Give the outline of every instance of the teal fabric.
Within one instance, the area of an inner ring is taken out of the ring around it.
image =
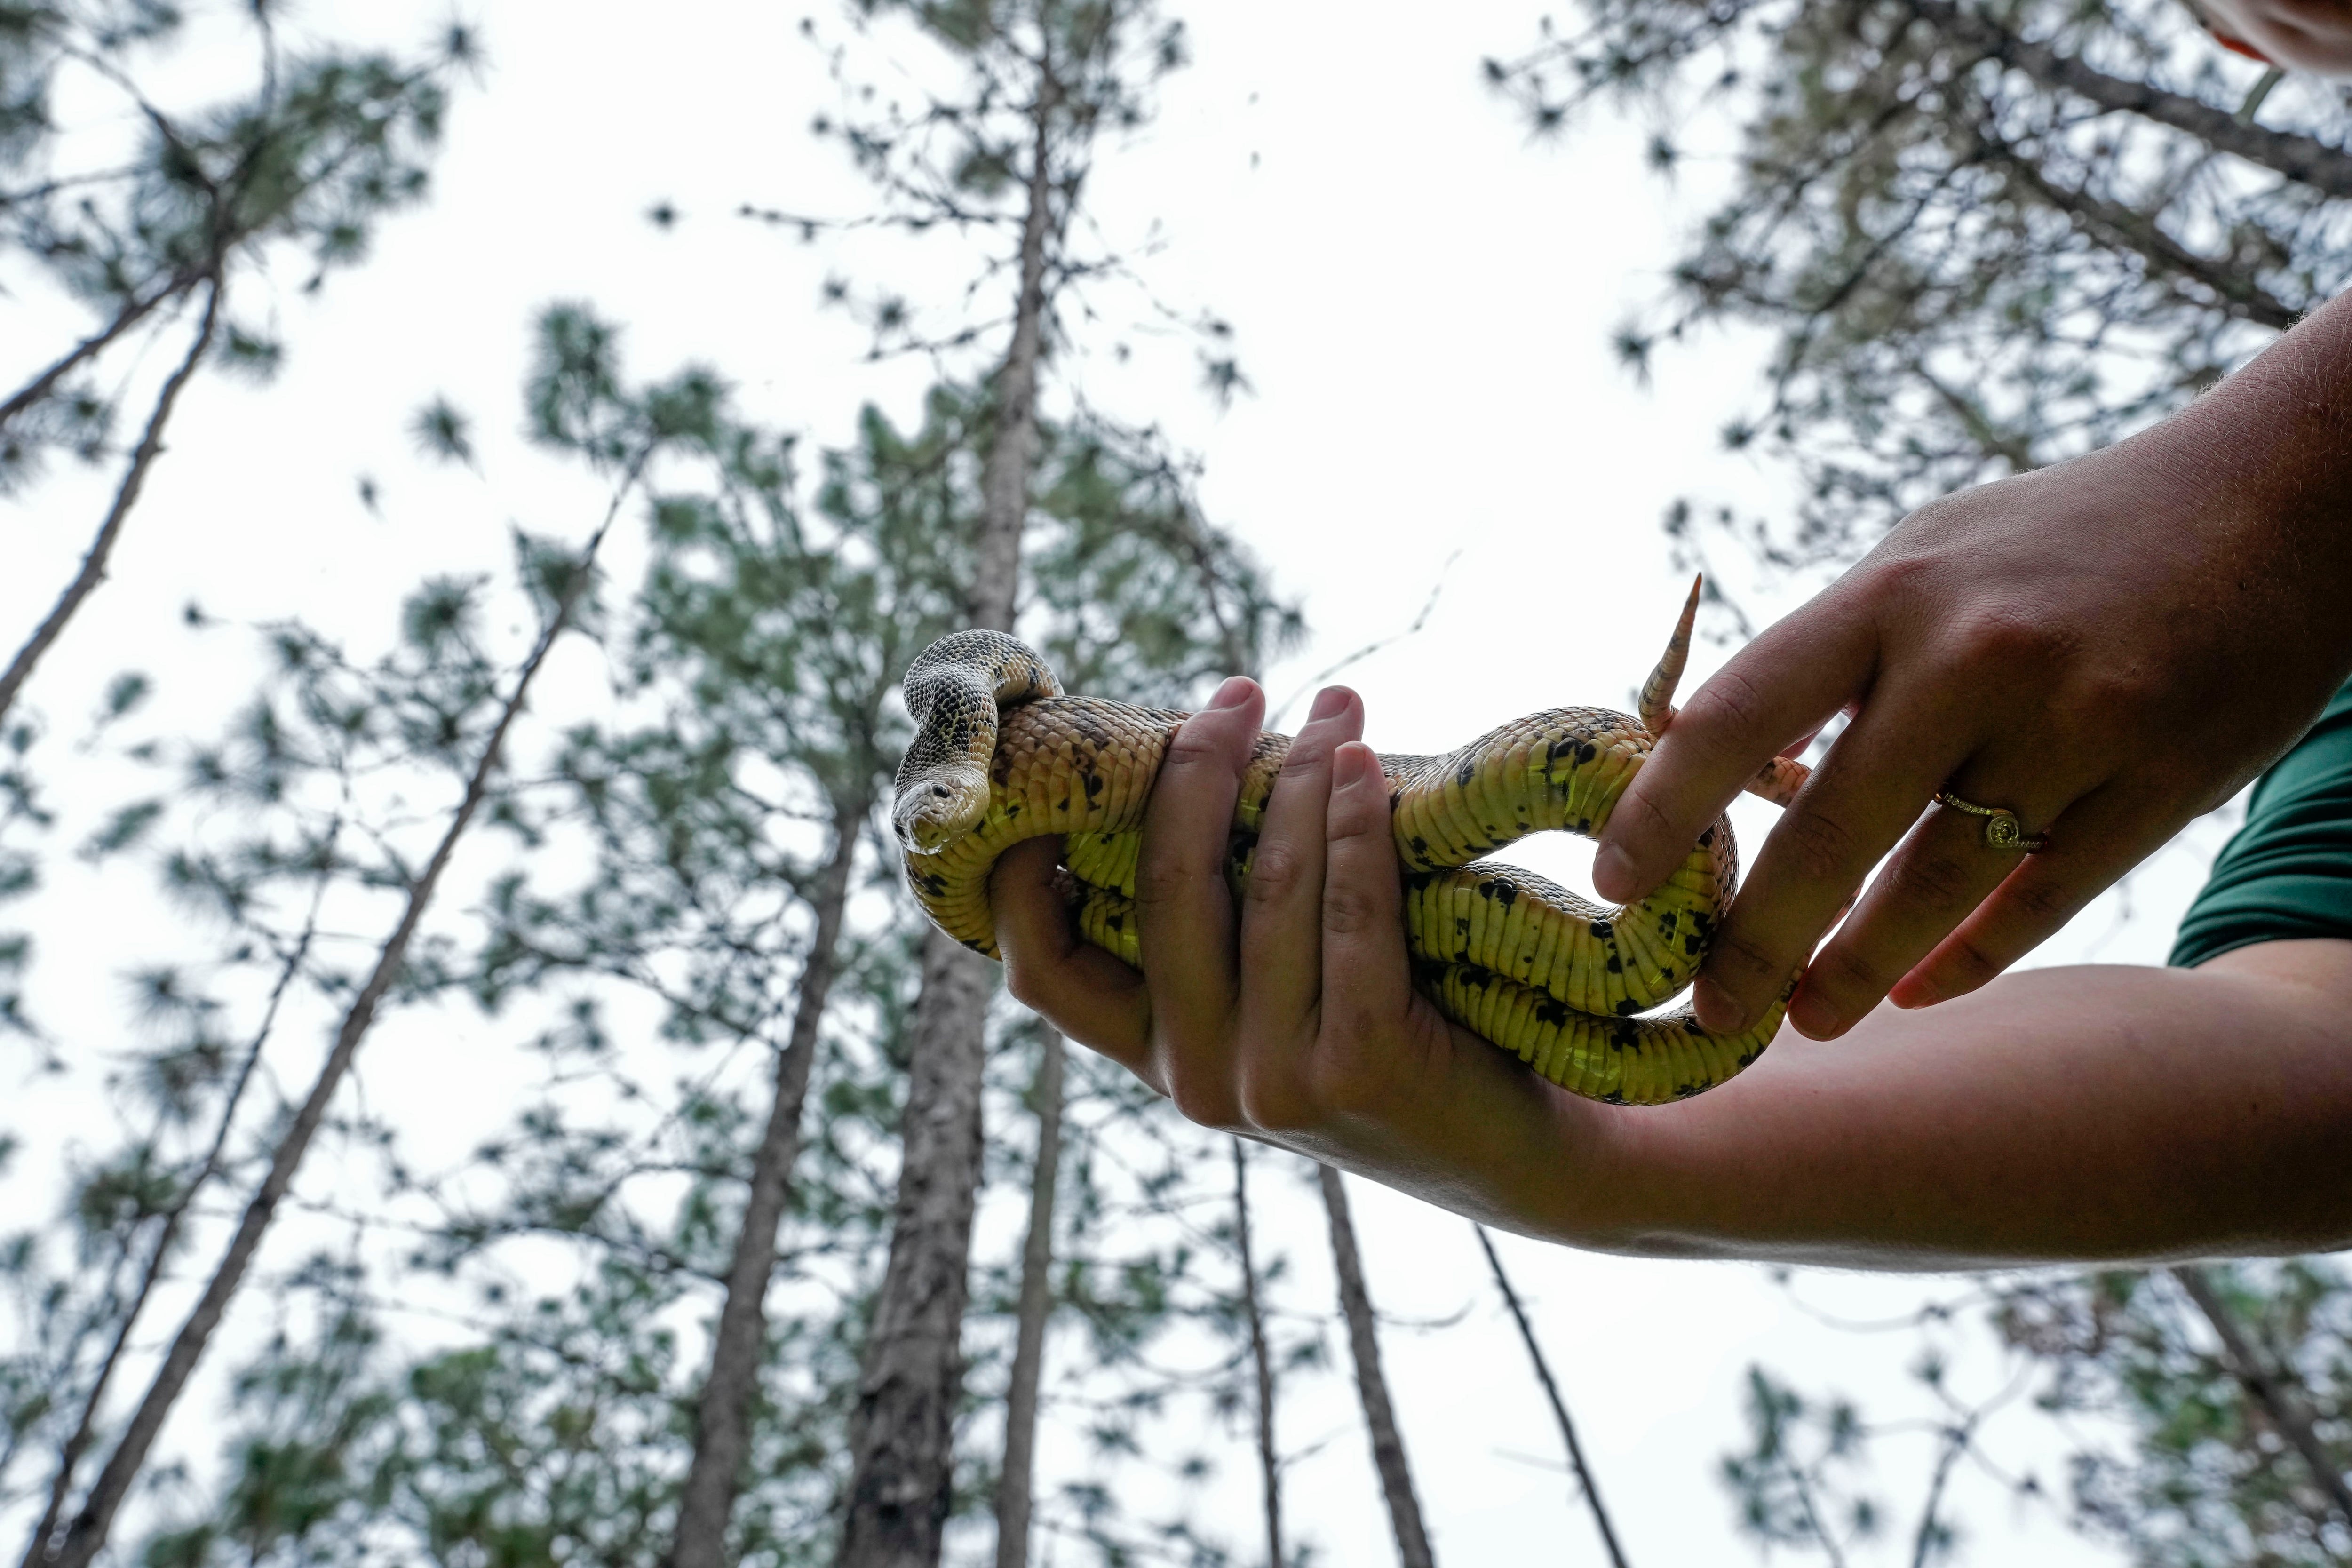
[[[2308,938],[2352,938],[2352,682],[2347,682],[2304,739],[2258,782],[2251,798],[2246,824],[2218,856],[2208,882],[2182,921],[2168,963],[2189,968],[2231,950],[2267,941]]]

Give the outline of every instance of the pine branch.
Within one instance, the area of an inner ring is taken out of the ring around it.
[[[1971,1446],[1977,1417],[1972,1414],[1965,1423],[1948,1427],[1915,1536],[1912,1568],[1927,1568],[1939,1546],[1948,1545],[1948,1537],[1939,1525],[1938,1511],[1958,1462]]]
[[[344,1017],[312,1089],[273,1152],[270,1166],[203,1295],[182,1326],[103,1470],[57,1549],[41,1559],[42,1568],[87,1568],[106,1542],[113,1520],[240,1284],[387,994],[404,966],[409,947],[461,838],[488,795],[507,734],[522,710],[530,686],[591,580],[597,554],[639,470],[633,467],[612,498],[612,502],[526,660],[473,769],[465,792],[423,873],[411,885],[403,914]]]
[[[1951,0],[1909,0],[1914,13],[1938,31],[2028,75],[2041,84],[2072,92],[2107,110],[2127,112],[2187,133],[2219,150],[2335,198],[2352,197],[2352,154],[2303,134],[2265,129],[2189,96],[2106,73],[2043,44],[2019,37],[1986,14]]]
[[[135,1289],[85,1398],[74,1430],[62,1446],[45,1510],[29,1537],[21,1568],[37,1568],[49,1549],[80,1458],[95,1431],[98,1413],[138,1321],[161,1277],[184,1219],[219,1167],[243,1098],[272,1032],[282,1001],[307,960],[315,937],[329,878],[321,871],[304,925],[268,998],[262,1016],[222,1104],[212,1140],[201,1163],[166,1210]],[[337,820],[320,850],[322,866],[327,863],[342,824]]]
[[[106,349],[160,306],[180,296],[203,279],[201,274],[182,273],[172,276],[163,287],[143,297],[134,295],[118,311],[114,318],[98,331],[85,338],[40,372],[0,405],[0,428],[5,428],[8,422],[43,400],[63,377]]]
[[[1561,1432],[1570,1458],[1613,1568],[1627,1568],[1626,1561],[1588,1464],[1571,1418],[1520,1301],[1508,1279],[1485,1226],[1474,1224],[1474,1228],[1499,1289],[1514,1319]]]
[[[163,436],[181,394],[210,346],[217,326],[224,290],[216,262],[208,275],[210,284],[204,316],[186,353],[165,382],[106,516],[77,574],[48,614],[16,654],[0,679],[0,720],[5,717],[37,665],[63,632],[68,622],[105,577],[107,565],[126,520],[138,500],[150,468],[163,450]]]
[[[1286,1568],[1278,1456],[1275,1428],[1275,1384],[1255,1266],[1246,1184],[1246,1146],[1239,1137],[1229,1139],[1234,1174],[1235,1237],[1242,1274],[1244,1307],[1249,1331],[1249,1349],[1255,1370],[1256,1446],[1260,1467],[1269,1568]]]
[[[1434,1561],[1381,1360],[1375,1318],[1341,1173],[1331,1166],[1318,1163],[1318,1180],[1326,1205],[1341,1307],[1348,1327],[1360,1397],[1372,1445],[1374,1458],[1402,1568],[1434,1568]]]
[[[2152,216],[2079,190],[2064,188],[2046,179],[2036,163],[2004,144],[1988,140],[1987,155],[2013,172],[2043,200],[2109,244],[2140,256],[2153,270],[2191,281],[2204,288],[2231,315],[2282,332],[2297,324],[2304,313],[2263,289],[2248,272],[2225,261],[2197,255],[2164,232]]]
[[[2184,1264],[2168,1271],[2206,1319],[2221,1344],[2223,1364],[2274,1426],[2305,1460],[2315,1484],[2347,1527],[2352,1527],[2352,1486],[2347,1486],[2345,1468],[2336,1463],[2316,1434],[2314,1415],[2292,1385],[2292,1373],[2274,1373],[2247,1337],[2234,1311],[2200,1267]]]

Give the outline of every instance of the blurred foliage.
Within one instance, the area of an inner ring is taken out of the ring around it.
[[[1619,106],[1652,125],[1652,166],[1672,178],[1727,118],[1739,138],[1728,189],[1686,242],[1662,307],[1620,331],[1619,353],[1643,374],[1659,347],[1710,327],[1759,328],[1770,340],[1761,404],[1722,433],[1728,448],[1759,445],[1792,464],[1801,482],[1792,518],[1727,524],[1768,564],[1789,570],[1852,561],[1907,510],[1951,490],[2102,445],[2181,405],[2352,279],[2352,153],[2344,151],[2347,89],[2295,74],[2255,100],[2263,68],[2220,50],[2177,0],[1586,0],[1520,58],[1487,61],[1488,79],[1548,135],[1599,105]],[[1686,541],[1698,538],[1687,506],[1673,521]]]
[[[121,376],[100,374],[112,350],[164,325],[199,296],[220,296],[239,275],[260,279],[282,258],[301,258],[311,291],[333,270],[362,260],[381,219],[422,199],[446,118],[449,81],[477,61],[477,39],[457,23],[411,58],[327,46],[295,53],[280,47],[272,5],[220,8],[242,18],[247,39],[243,85],[206,104],[179,108],[160,90],[194,31],[218,19],[153,0],[24,0],[0,7],[0,272],[19,311],[38,311],[44,338],[53,331],[62,297],[89,313],[77,341],[54,342],[26,382],[0,405],[0,490],[25,484],[52,450],[98,461],[110,452]],[[226,367],[266,378],[283,357],[270,332],[254,322],[231,321],[215,351]]]
[[[2075,1518],[2085,1530],[2120,1544],[2138,1563],[2168,1568],[2221,1568],[2227,1564],[2324,1565],[2352,1558],[2352,1525],[2316,1483],[2312,1468],[2222,1354],[2213,1326],[2170,1272],[2094,1274],[2020,1284],[2002,1290],[1992,1319],[2003,1336],[2047,1369],[2040,1405],[2056,1417],[2108,1416],[2132,1436],[2129,1447],[2085,1443],[2069,1460]],[[2316,1436],[2334,1461],[2339,1491],[2352,1467],[2352,1281],[2336,1260],[2306,1258],[2202,1269],[2271,1372],[2311,1415]]]

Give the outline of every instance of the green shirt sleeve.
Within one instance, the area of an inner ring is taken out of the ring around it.
[[[2168,963],[2189,968],[2231,950],[2269,941],[2306,938],[2352,938],[2352,682],[2346,683],[2305,737],[2259,781],[2251,797],[2246,823],[2217,857],[2210,879],[2181,921]]]

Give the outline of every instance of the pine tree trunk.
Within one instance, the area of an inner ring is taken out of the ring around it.
[[[632,475],[584,552],[580,567],[527,658],[477,762],[463,795],[431,858],[410,888],[402,915],[348,1010],[312,1088],[274,1149],[268,1171],[246,1208],[239,1226],[202,1295],[179,1331],[103,1469],[55,1552],[42,1560],[47,1568],[87,1568],[107,1541],[113,1520],[239,1286],[388,993],[404,966],[406,953],[457,847],[487,795],[509,731],[520,711],[538,672],[593,575],[593,567]]]
[[[1588,1464],[1573,1422],[1520,1301],[1484,1227],[1473,1225],[1496,1281],[1515,1321],[1560,1431],[1575,1475],[1589,1505],[1612,1568],[1627,1568],[1626,1561]]]
[[[799,982],[789,1045],[776,1058],[774,1096],[766,1127],[753,1160],[748,1195],[698,1405],[696,1450],[680,1497],[669,1568],[724,1568],[728,1528],[750,1445],[750,1422],[765,1336],[764,1300],[774,1268],[778,1235],[800,1142],[800,1125],[827,998],[836,970],[840,933],[867,802],[838,813],[833,851],[816,892],[814,932]]]
[[[1285,1568],[1286,1559],[1282,1524],[1278,1452],[1275,1426],[1275,1384],[1255,1266],[1246,1184],[1246,1149],[1241,1138],[1230,1139],[1234,1172],[1235,1232],[1243,1280],[1243,1299],[1255,1378],[1256,1434],[1269,1568]]]
[[[987,1007],[997,978],[994,965],[934,929],[926,933],[902,1134],[902,1165],[889,1257],[866,1352],[858,1404],[851,1420],[852,1472],[837,1568],[932,1568],[938,1562],[951,1480],[950,1425],[961,1384],[961,1322],[966,1302],[973,1205],[982,1174],[982,1098]],[[1035,448],[1035,399],[1045,304],[1045,273],[1051,206],[1049,130],[1052,98],[1042,90],[1032,114],[1034,130],[1020,258],[1021,282],[1012,341],[996,379],[996,426],[982,473],[984,512],[967,614],[972,626],[1011,630],[1014,620],[1022,534]]]
[[[950,1500],[951,1426],[961,1382],[960,1331],[968,1296],[968,1251],[982,1152],[980,1033],[995,978],[992,965],[934,928],[926,932],[902,1138],[902,1156],[889,1258],[876,1308],[849,1435],[854,1467],[838,1561],[845,1568],[927,1568],[938,1563]]]
[[[105,577],[110,555],[152,464],[162,451],[163,434],[181,394],[208,350],[218,322],[223,289],[216,273],[211,281],[200,326],[184,358],[165,381],[107,513],[78,573],[47,615],[0,673],[0,720],[5,717],[39,661],[63,632],[68,622]]]
[[[1348,1330],[1360,1396],[1402,1568],[1434,1568],[1434,1561],[1381,1364],[1376,1323],[1341,1173],[1328,1165],[1318,1165],[1318,1177],[1327,1209],[1340,1301]]]
[[[2211,1326],[2222,1348],[2224,1364],[2274,1427],[2305,1461],[2315,1484],[2345,1525],[2352,1526],[2352,1487],[2347,1487],[2345,1468],[2335,1460],[2318,1436],[2312,1413],[2290,1384],[2294,1377],[2275,1373],[2248,1339],[2235,1313],[2200,1268],[2183,1265],[2168,1270]]]
[[[1024,1249],[1015,1343],[1007,1396],[1006,1432],[996,1502],[997,1531],[996,1568],[1028,1568],[1028,1546],[1034,1487],[1034,1455],[1045,1331],[1052,1305],[1053,1235],[1065,1090],[1066,1047],[1060,1033],[1047,1026],[1044,1031],[1039,1064],[1032,1092],[1037,1118],[1037,1146],[1033,1166],[1031,1214]]]
[[[984,516],[969,607],[972,626],[1012,631],[1015,615],[1021,544],[1037,447],[1036,399],[1046,304],[1045,274],[1052,202],[1049,125],[1055,93],[1044,86],[1033,112],[1033,134],[1025,213],[1019,258],[1020,282],[1013,335],[995,383],[995,429],[982,477]]]

